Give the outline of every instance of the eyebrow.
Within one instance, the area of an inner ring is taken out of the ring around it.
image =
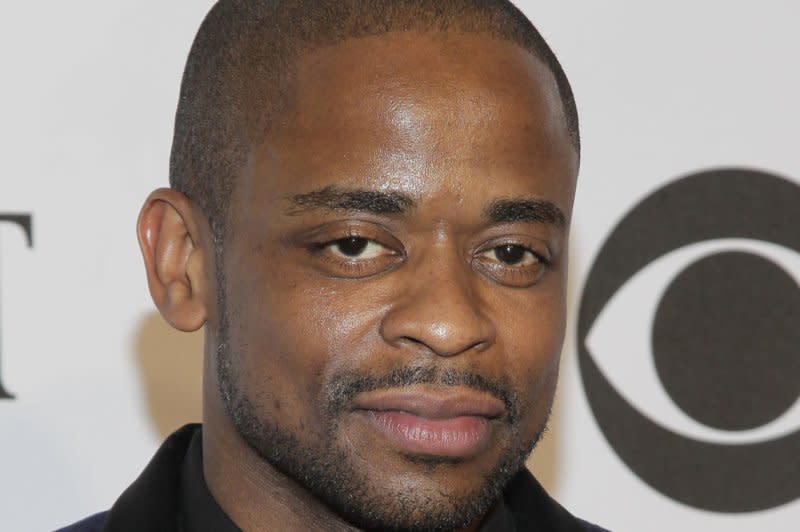
[[[286,212],[291,215],[296,215],[311,210],[322,208],[332,210],[355,211],[377,214],[404,214],[415,206],[414,200],[408,195],[398,192],[388,191],[390,192],[359,189],[346,189],[330,185],[318,190],[293,196],[289,199],[292,205]]]
[[[286,213],[290,215],[298,215],[311,210],[322,209],[346,211],[365,212],[381,215],[389,214],[398,215],[405,214],[417,205],[409,195],[394,191],[381,191],[344,188],[330,185],[317,190],[292,196],[289,200],[291,204]],[[484,217],[493,223],[524,222],[554,225],[562,229],[566,227],[566,218],[562,211],[552,202],[536,198],[512,198],[494,200],[484,210]]]
[[[566,228],[566,218],[562,210],[550,201],[533,198],[514,198],[496,200],[490,203],[484,211],[484,216],[493,223],[525,222],[549,225],[553,225],[561,229]]]

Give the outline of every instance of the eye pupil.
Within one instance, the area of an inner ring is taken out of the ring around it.
[[[526,250],[523,247],[515,245],[498,246],[494,251],[497,258],[499,261],[509,264],[519,264],[524,258]]]
[[[354,257],[360,255],[368,247],[369,242],[366,238],[352,237],[337,241],[336,245],[339,251],[344,255],[350,257]]]

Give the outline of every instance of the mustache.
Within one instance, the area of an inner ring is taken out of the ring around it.
[[[519,418],[519,400],[507,382],[488,378],[476,373],[451,369],[443,369],[433,366],[417,366],[397,369],[379,377],[353,371],[340,372],[334,375],[326,387],[328,413],[331,417],[344,410],[353,399],[361,393],[384,389],[397,388],[424,384],[453,387],[458,386],[465,387],[489,394],[503,402],[509,423],[515,423]]]

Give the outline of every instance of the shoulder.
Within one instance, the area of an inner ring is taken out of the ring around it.
[[[162,444],[145,469],[115,502],[109,511],[95,514],[55,532],[100,532],[104,530],[119,532],[175,529],[174,524],[177,518],[178,495],[182,465],[191,440],[200,430],[200,425],[186,425],[174,433]]]
[[[56,532],[101,532],[106,516],[108,512],[102,512],[93,515],[73,524],[57,530]]]
[[[578,523],[582,528],[582,532],[611,532],[606,529],[583,520],[576,517]]]

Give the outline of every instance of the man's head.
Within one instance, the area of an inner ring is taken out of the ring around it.
[[[527,20],[506,1],[353,1],[219,2],[202,26],[187,66],[177,118],[171,173],[174,190],[154,192],[142,211],[140,233],[152,295],[168,321],[189,331],[207,322],[206,431],[230,431],[256,457],[273,466],[353,524],[382,528],[450,529],[470,525],[489,508],[508,479],[520,468],[545,426],[554,391],[564,327],[567,234],[578,164],[577,118],[569,87],[554,57]]]

